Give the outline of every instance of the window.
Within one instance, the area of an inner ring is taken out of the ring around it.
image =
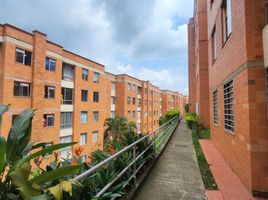
[[[71,146],[67,146],[69,147],[62,148],[60,151],[61,156],[67,157],[67,156],[71,154],[72,148]],[[72,141],[72,136],[63,136],[65,137],[60,137],[60,143],[71,143]]]
[[[110,118],[115,118],[115,111],[111,111],[110,114]]]
[[[218,94],[217,90],[213,92],[213,110],[214,124],[218,124],[219,123],[218,108]]]
[[[74,73],[73,70],[74,72],[74,66],[71,65],[66,63],[63,63],[62,70],[62,80],[69,81],[73,81],[73,77]]]
[[[83,146],[81,145],[86,145],[87,141],[87,133],[84,133],[80,134],[80,145]]]
[[[135,111],[132,111],[132,118],[135,118]]]
[[[111,97],[111,104],[114,105],[115,103],[115,97]]]
[[[72,128],[72,112],[61,112],[60,121],[60,128],[63,129]]]
[[[145,95],[146,94],[148,93],[148,89],[146,88],[144,88]]]
[[[83,123],[87,123],[88,116],[88,112],[86,111],[81,111],[80,118],[80,122]]]
[[[88,69],[82,68],[82,80],[83,80],[87,81],[88,79]]]
[[[131,116],[131,111],[128,111],[128,118],[132,117]]]
[[[127,104],[130,104],[131,102],[131,98],[129,96],[127,99]]]
[[[233,104],[234,100],[233,91],[233,81],[231,81],[224,85],[224,118],[225,128],[227,131],[234,132],[234,117]]]
[[[68,104],[68,105],[72,104],[73,94],[73,90],[69,88],[61,88],[61,104]]]
[[[93,94],[93,102],[99,102],[99,92],[94,91]]]
[[[138,106],[139,107],[141,107],[141,100],[139,99],[137,100]]]
[[[147,115],[147,112],[144,112],[144,116],[147,117],[148,113]]]
[[[95,83],[99,83],[100,79],[100,73],[96,72],[94,72],[94,77],[93,82]]]
[[[44,114],[43,119],[43,127],[54,127],[54,114]]]
[[[56,60],[46,57],[45,65],[45,69],[49,71],[56,71]]]
[[[128,83],[128,88],[127,86],[128,90],[129,92],[131,88],[131,85],[132,84]]]
[[[134,84],[132,84],[132,91],[134,91],[135,93],[136,89],[136,85]]]
[[[212,55],[213,61],[215,61],[217,57],[217,46],[216,33],[216,29],[215,27],[212,33],[212,39],[211,37],[212,45]]]
[[[134,97],[132,100],[133,105],[135,105],[136,101],[136,99]]]
[[[53,86],[45,86],[45,93],[44,98],[52,99],[55,98],[55,87]]]
[[[113,90],[114,92],[115,88],[115,83],[113,81],[111,84],[111,90]]]
[[[137,113],[137,118],[140,119],[141,117],[141,112],[139,110]]]
[[[32,64],[32,53],[28,51],[16,48],[16,62],[22,64],[29,66],[33,65]]]
[[[96,143],[98,140],[98,131],[93,131],[92,133],[93,143]]]
[[[99,112],[98,111],[94,111],[93,114],[93,120],[94,122],[98,122],[99,120]]]
[[[81,90],[81,101],[86,102],[88,99],[88,91],[86,90]]]
[[[224,0],[222,4],[222,20],[223,20],[222,24],[223,34],[223,42],[225,43],[227,40],[232,31],[232,24],[231,7],[231,0]]]
[[[30,83],[29,83],[14,81],[14,85],[13,92],[14,96],[25,97],[30,97],[31,85]]]
[[[138,86],[138,94],[141,94],[142,92],[142,88]]]

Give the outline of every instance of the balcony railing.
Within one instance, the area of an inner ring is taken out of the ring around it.
[[[103,161],[99,163],[83,173],[74,178],[79,181],[85,178],[96,173],[100,169],[103,167],[107,167],[112,161],[127,154],[132,150],[133,158],[125,168],[119,173],[106,185],[97,193],[95,197],[99,198],[117,181],[122,177],[128,175],[127,180],[122,187],[126,187],[133,179],[136,184],[136,175],[142,168],[146,163],[146,161],[141,161],[142,156],[145,156],[146,152],[153,147],[154,151],[153,155],[148,155],[157,158],[161,153],[172,135],[172,134],[179,123],[180,119],[177,117],[175,117],[157,129],[155,131],[151,132],[135,142],[119,151]],[[151,141],[143,151],[138,151],[138,146],[142,143],[149,139]],[[129,171],[131,173],[125,173]]]

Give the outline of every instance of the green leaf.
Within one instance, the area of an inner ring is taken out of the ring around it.
[[[36,183],[35,184],[41,185],[50,181],[53,181],[57,179],[61,178],[70,174],[73,174],[77,172],[82,169],[82,165],[78,165],[80,166],[68,166],[56,169],[55,170],[44,173],[36,177],[29,181],[32,183]]]
[[[0,175],[4,169],[5,165],[6,149],[6,141],[4,137],[0,135]]]
[[[13,182],[18,188],[23,199],[30,199],[34,196],[36,196],[40,195],[40,192],[32,188],[28,181],[28,179],[31,169],[31,167],[29,163],[24,163],[21,167],[17,168],[9,174]]]
[[[31,134],[31,125],[34,112],[32,109],[27,109],[20,113],[15,119],[11,129],[8,136],[7,142],[6,153],[6,157],[9,164],[12,165],[17,161],[22,158],[22,153],[25,148],[28,144],[30,140]]]
[[[8,111],[8,105],[0,105],[0,127],[2,123],[2,114],[7,111]]]
[[[48,154],[53,152],[53,151],[61,149],[76,144],[76,142],[71,142],[73,143],[66,143],[58,144],[50,146],[47,147],[41,150],[27,156],[17,162],[11,169],[11,171],[18,167],[20,167],[23,163],[28,162],[33,159],[38,157],[44,154]]]

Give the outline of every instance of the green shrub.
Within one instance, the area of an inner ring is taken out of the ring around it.
[[[184,105],[186,106],[184,108],[186,113],[190,112],[189,111],[189,104],[188,103]]]
[[[180,117],[178,116],[180,116],[180,111],[178,109],[174,109],[172,110],[166,111],[168,112],[164,115],[166,116],[161,116],[159,120],[159,124],[160,126],[164,124],[176,116]]]
[[[194,130],[198,133],[199,133],[200,129],[200,121],[199,116],[195,113],[186,113],[185,118],[188,128],[191,128],[189,129]]]

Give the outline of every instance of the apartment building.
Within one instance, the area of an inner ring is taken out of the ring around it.
[[[143,81],[135,78],[126,74],[122,74],[116,75],[106,72],[107,82],[106,86],[107,88],[107,95],[112,97],[110,98],[112,99],[107,101],[108,105],[106,109],[109,110],[110,108],[110,116],[106,116],[113,118],[116,116],[126,117],[130,121],[135,122],[137,127],[137,132],[146,133],[155,129],[159,127],[160,107],[160,89],[152,84],[148,81]]]
[[[208,40],[208,53],[207,57],[209,65],[209,91],[210,101],[209,105],[210,117],[211,140],[220,153],[243,184],[253,195],[260,196],[268,196],[268,88],[267,51],[268,47],[267,8],[267,1],[263,0],[243,0],[239,1],[233,0],[206,0],[208,1],[197,0],[195,3],[195,16],[201,11],[206,11],[207,23],[202,23],[195,18],[190,20],[189,26],[189,34],[195,32],[194,37],[198,37],[197,30],[193,31],[193,26],[202,30],[202,27],[207,30],[207,36],[202,39]],[[200,92],[200,88],[194,88],[192,83],[190,86],[190,103],[194,100],[193,91]],[[190,74],[195,72],[191,68],[196,61],[191,61],[189,67]],[[195,38],[191,38],[188,45],[192,45],[191,41]],[[189,60],[194,59],[190,53]],[[194,73],[190,76],[194,77]],[[204,4],[207,4],[205,9]]]
[[[35,31],[29,33],[7,24],[0,26],[0,104],[10,104],[10,110],[3,117],[4,124],[1,128],[1,134],[7,135],[13,121],[20,111],[30,108],[36,109],[32,127],[32,142],[46,142],[47,144],[77,141],[85,148],[84,152],[88,152],[97,148],[102,148],[102,141],[104,129],[103,125],[106,115],[104,107],[105,105],[105,84],[104,66],[88,59],[82,57],[64,49],[63,47],[48,40],[45,34]],[[63,155],[71,152],[71,148],[67,148],[61,151]]]
[[[167,111],[174,109],[176,109],[180,110],[183,115],[184,113],[184,107],[187,102],[186,103],[186,99],[187,97],[182,95],[181,93],[172,91],[170,90],[161,90],[161,97],[162,105],[161,107],[162,115],[165,115]]]
[[[190,111],[197,113],[200,117],[202,126],[208,129],[210,124],[209,101],[209,93],[208,86],[209,82],[208,63],[208,48],[207,25],[207,0],[195,0],[194,17],[189,20],[188,29],[189,47],[188,51],[189,55],[189,83],[190,91],[189,89],[190,101]]]
[[[48,40],[46,35],[38,31],[34,31],[30,33],[8,24],[0,25],[0,105],[4,105],[11,104],[8,112],[3,115],[3,125],[0,131],[6,137],[16,116],[22,111],[29,108],[36,109],[32,127],[32,135],[31,142],[44,142],[48,145],[75,141],[79,143],[74,147],[81,146],[84,148],[84,155],[94,150],[103,148],[103,138],[105,130],[104,124],[107,118],[113,118],[116,116],[123,116],[136,123],[138,132],[147,133],[159,127],[159,118],[161,115],[161,90],[147,81],[140,80],[134,77],[124,74],[115,75],[105,71],[105,66],[89,59],[83,57],[67,50],[61,46]],[[72,154],[74,148],[66,148],[61,151],[61,156],[66,157]]]

